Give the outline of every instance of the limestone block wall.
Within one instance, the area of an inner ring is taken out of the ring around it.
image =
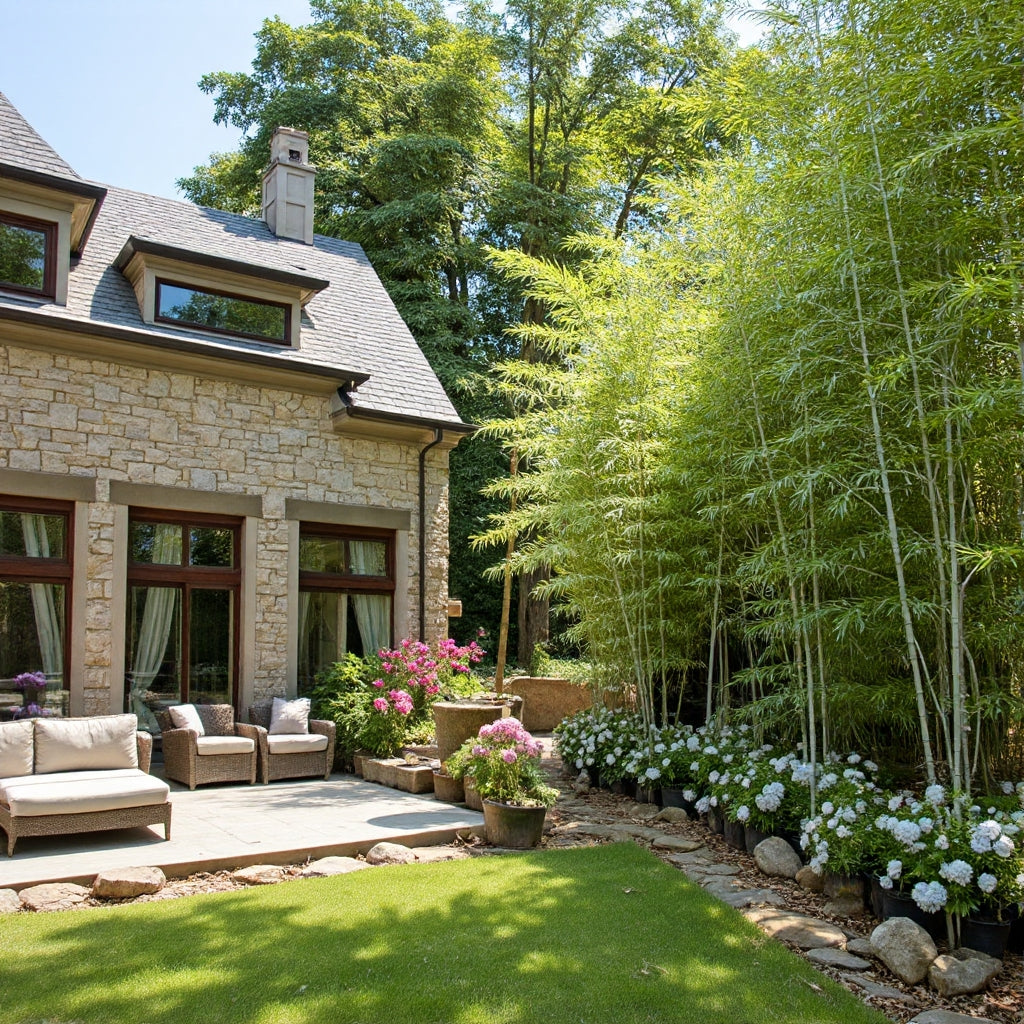
[[[284,693],[288,685],[288,558],[296,533],[284,514],[287,500],[362,506],[408,512],[411,526],[396,548],[404,564],[397,566],[396,640],[418,630],[418,444],[352,438],[333,431],[326,398],[173,372],[166,372],[7,344],[0,334],[0,494],[4,493],[2,471],[95,477],[95,499],[85,509],[87,564],[75,561],[76,595],[85,594],[84,635],[72,637],[71,677],[73,710],[88,714],[117,711],[123,668],[127,510],[110,499],[111,483],[121,482],[209,495],[260,497],[263,515],[246,519],[246,530],[255,529],[257,543],[244,545],[255,557],[243,565],[243,591],[254,595],[252,608],[245,609],[255,650],[243,653],[243,700]],[[433,640],[447,632],[448,452],[440,446],[427,454],[426,495],[427,636]],[[46,478],[41,476],[39,497],[47,497]]]

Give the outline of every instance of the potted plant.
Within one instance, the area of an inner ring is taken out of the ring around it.
[[[545,783],[540,771],[541,747],[516,718],[505,717],[481,727],[476,738],[467,740],[460,752],[459,762],[464,768],[464,774],[471,776],[483,801],[483,810],[488,839],[492,844],[513,848],[527,848],[540,843],[547,808],[557,800],[558,791]]]

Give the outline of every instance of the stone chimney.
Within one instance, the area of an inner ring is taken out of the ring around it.
[[[262,215],[270,230],[278,237],[292,239],[312,244],[313,230],[314,180],[316,169],[308,163],[308,133],[286,127],[277,127],[271,141],[271,159],[262,179]]]

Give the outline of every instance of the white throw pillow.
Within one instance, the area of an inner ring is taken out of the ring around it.
[[[268,733],[272,735],[297,734],[308,734],[308,720],[310,712],[310,698],[301,698],[290,701],[274,697],[270,724]]]
[[[167,708],[172,721],[177,728],[184,728],[197,732],[200,737],[206,734],[204,728],[194,704],[183,704]]]

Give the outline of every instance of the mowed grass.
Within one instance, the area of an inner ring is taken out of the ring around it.
[[[171,1024],[236,1022],[248,1024],[622,1024],[657,1022],[708,1024],[816,1024],[820,1022],[884,1024],[885,1019],[672,869],[631,843],[608,846],[379,869],[236,892],[92,910],[0,917],[0,1021]]]

